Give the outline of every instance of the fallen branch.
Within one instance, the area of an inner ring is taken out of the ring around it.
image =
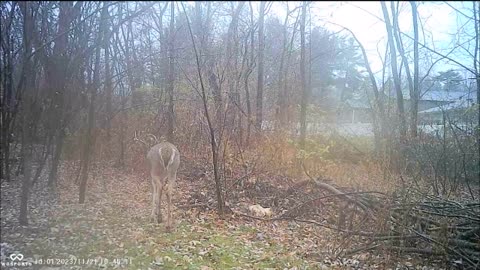
[[[280,216],[277,218],[281,218],[287,216],[291,213],[301,208],[306,206],[311,203],[315,202],[319,200],[328,199],[326,198],[343,197],[349,195],[369,194],[370,193],[378,193],[380,192],[371,191],[367,191],[365,192],[355,192],[341,193],[332,194],[315,198],[307,201],[291,209],[284,213]]]

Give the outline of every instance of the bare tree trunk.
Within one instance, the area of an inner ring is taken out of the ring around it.
[[[24,52],[23,65],[23,69],[22,74],[23,78],[22,105],[23,109],[22,122],[22,151],[21,153],[24,171],[20,200],[19,223],[22,225],[28,225],[28,204],[31,176],[32,133],[33,124],[31,117],[31,112],[34,94],[35,81],[31,59],[32,45],[31,39],[34,30],[33,11],[29,2],[20,2],[20,9],[24,17],[23,32]]]
[[[474,20],[475,35],[476,37],[475,41],[474,64],[475,76],[477,91],[477,107],[480,103],[480,46],[479,42],[480,36],[480,4],[477,2],[472,2],[473,7],[472,12],[473,10]],[[480,168],[480,109],[477,112],[478,121],[477,124],[477,130],[476,135],[477,139],[478,157],[478,168]],[[480,188],[480,169],[478,171],[478,183]]]
[[[411,99],[411,136],[416,139],[417,135],[418,104],[420,96],[419,73],[419,39],[418,34],[419,36],[418,29],[418,16],[417,5],[415,1],[411,1],[412,14],[414,34],[414,74],[413,91],[414,95]]]
[[[120,130],[118,138],[118,144],[120,149],[116,166],[123,167],[125,163],[125,142],[124,138],[126,129],[125,124],[127,118],[125,104],[126,106],[125,91],[125,87],[124,83],[119,85],[120,95],[120,111],[118,116],[119,122]],[[116,63],[120,62],[119,57],[120,53],[118,44],[120,43],[119,33],[117,30],[115,33],[115,39],[112,43],[113,47],[113,51],[112,60]],[[127,79],[129,87],[131,86],[131,82],[132,80],[130,74],[132,73],[127,73],[128,78]],[[122,12],[120,7],[118,11],[120,17]]]
[[[397,101],[397,105],[398,115],[400,127],[400,142],[401,144],[405,141],[407,128],[406,127],[403,96],[401,88],[401,84],[398,71],[397,62],[397,57],[395,45],[395,41],[393,35],[392,27],[387,9],[385,3],[381,2],[382,9],[385,21],[385,23],[388,35],[388,41],[390,48],[390,53],[392,73],[396,93]]]
[[[402,59],[403,65],[405,67],[405,71],[407,78],[408,85],[410,98],[410,109],[409,107],[411,117],[410,120],[410,130],[412,137],[415,137],[417,132],[416,117],[416,110],[412,104],[418,104],[418,102],[415,102],[416,96],[414,84],[410,70],[407,57],[405,53],[401,36],[401,31],[398,22],[398,9],[395,8],[395,3],[391,1],[392,22],[393,24],[392,29],[393,33],[399,53]],[[418,43],[418,31],[417,34],[417,45]],[[401,77],[399,73],[399,79]],[[400,69],[401,69],[401,64]]]
[[[81,180],[79,190],[79,203],[84,203],[87,183],[88,177],[89,166],[91,155],[92,143],[94,142],[93,133],[95,118],[95,103],[97,91],[95,81],[99,78],[95,75],[98,71],[99,66],[96,63],[100,63],[95,60],[95,66],[94,76],[92,84],[90,87],[91,96],[88,114],[88,123],[85,142],[83,155],[82,160]],[[99,52],[98,55],[97,53],[99,60]]]
[[[57,135],[55,138],[56,142],[55,143],[55,147],[54,156],[53,154],[51,169],[49,175],[48,185],[55,190],[57,185],[57,180],[58,168],[60,164],[61,154],[63,149],[63,145],[65,134],[62,127],[62,129]]]
[[[137,63],[135,60],[135,56],[136,46],[135,46],[133,29],[131,20],[128,20],[127,25],[127,32],[125,37],[124,35],[125,49],[125,55],[127,62],[127,74],[130,87],[131,97],[132,95],[131,102],[132,106],[138,105],[138,99],[136,94],[138,86],[137,84],[138,80],[137,76],[138,74],[137,70],[133,68]],[[126,12],[127,10],[127,16],[129,16],[129,10],[127,5]]]
[[[226,53],[227,60],[226,64],[230,71],[228,76],[229,92],[229,101],[234,104],[238,106],[240,103],[240,94],[238,88],[239,81],[238,60],[238,21],[240,13],[245,3],[241,1],[232,11],[232,19],[229,26],[228,32],[227,55]],[[232,127],[230,128],[236,136],[238,141],[242,141],[242,134],[241,117],[236,129],[235,122],[237,118],[239,111],[235,105],[233,112],[232,112],[228,122],[226,124]]]
[[[110,17],[109,13],[107,8],[105,16],[107,20],[105,29],[104,36],[105,37],[103,47],[104,45],[105,69],[105,83],[104,87],[106,95],[106,116],[105,114],[106,122],[106,132],[107,140],[111,140],[111,131],[112,109],[112,102],[113,92],[112,73],[110,65],[111,58],[110,55],[110,38],[111,34],[109,30],[108,23],[107,23]]]
[[[300,28],[301,42],[301,50],[300,71],[300,75],[302,94],[301,104],[300,121],[300,145],[301,149],[305,149],[306,131],[307,127],[306,118],[307,105],[308,91],[307,87],[305,66],[306,62],[305,36],[306,14],[306,3],[304,0],[302,7],[302,12]]]
[[[174,26],[174,3],[175,2],[171,1],[171,18],[170,22],[169,43],[169,58],[168,81],[168,86],[167,90],[168,96],[168,101],[167,124],[167,137],[170,142],[174,143],[174,103],[173,96],[174,90],[175,72],[174,67],[175,69],[174,62]]]
[[[102,34],[104,31],[105,23],[108,9],[106,1],[104,2],[101,16],[99,29],[96,44],[94,67],[93,79],[90,88],[91,96],[88,114],[88,123],[85,142],[83,156],[83,165],[81,173],[81,180],[79,190],[79,203],[85,203],[85,196],[88,177],[89,166],[91,155],[91,149],[94,149],[95,138],[94,137],[93,131],[95,123],[95,104],[97,92],[99,85],[100,59],[100,54],[102,42]]]
[[[288,75],[290,70],[293,48],[294,43],[296,34],[297,33],[297,29],[301,15],[300,11],[297,17],[293,27],[292,34],[289,45],[288,46],[288,50],[284,67],[283,84],[282,89],[281,87],[282,94],[285,98],[285,107],[283,110],[283,116],[282,114],[283,122],[283,126],[285,126],[292,120],[287,116],[289,116],[289,112],[292,104],[287,101],[289,100],[285,97],[288,97],[289,87],[290,86],[289,81]]]
[[[276,113],[276,130],[279,130],[285,127],[285,114],[286,110],[285,106],[286,104],[284,92],[282,90],[284,82],[284,63],[287,50],[288,31],[287,30],[288,19],[291,12],[287,9],[287,14],[286,14],[283,27],[283,47],[281,56],[279,69],[278,76],[279,76],[278,83],[278,89],[279,89],[278,93]],[[287,7],[288,9],[288,1],[287,3]]]
[[[41,174],[42,173],[48,158],[50,156],[50,152],[52,148],[52,144],[51,137],[49,137],[47,133],[45,133],[42,140],[41,144],[43,145],[42,156],[41,160],[35,172],[31,182],[31,188],[35,185]]]
[[[122,112],[120,116],[120,133],[119,138],[120,152],[119,159],[117,163],[119,167],[123,168],[125,164],[125,133],[126,129],[125,122],[125,118],[123,110],[125,109],[125,101],[123,95],[124,95],[122,92],[122,101],[121,99],[122,105]]]
[[[247,71],[244,82],[245,92],[245,96],[247,108],[247,129],[246,144],[248,145],[250,141],[251,130],[252,120],[252,114],[251,103],[249,87],[249,77],[251,73],[251,71],[249,72]]]
[[[159,71],[162,75],[160,79],[160,85],[158,93],[158,97],[160,101],[163,100],[163,94],[167,87],[166,87],[168,72],[167,53],[168,55],[167,41],[164,34],[163,23],[163,17],[170,3],[165,2],[164,6],[160,8],[160,14],[154,13],[154,21],[157,27],[157,30],[159,34],[160,52],[161,57],[160,60],[160,66]],[[157,114],[158,124],[157,128],[160,129],[163,119],[162,120],[163,114],[163,106],[158,106]],[[158,129],[156,133],[160,133]],[[166,74],[166,76],[162,74]]]
[[[125,89],[122,85],[120,88],[120,98],[121,98],[120,102],[121,104],[119,117],[120,133],[118,139],[118,144],[120,147],[120,151],[116,166],[123,168],[125,164],[125,143],[126,121],[127,117],[126,114],[126,110],[125,106],[127,101],[126,102],[125,95]]]
[[[255,45],[254,37],[255,37],[254,33],[254,29],[253,8],[251,2],[249,2],[250,10],[250,22],[251,26],[250,35],[250,58],[247,56],[247,71],[245,75],[244,81],[245,91],[245,95],[247,110],[247,128],[246,145],[250,144],[251,128],[253,119],[252,112],[251,100],[249,86],[249,80],[250,76],[253,71],[254,63],[254,43]],[[248,44],[245,44],[246,48],[248,48]]]
[[[260,4],[259,27],[258,36],[259,34],[258,63],[258,74],[257,87],[256,110],[256,124],[257,132],[261,132],[263,119],[263,101],[264,79],[264,49],[265,43],[264,45],[265,40],[264,35],[264,24],[265,6],[266,2],[262,1]]]
[[[68,60],[65,54],[67,49],[68,35],[61,35],[70,27],[71,19],[71,3],[67,2],[62,2],[60,5],[59,18],[57,34],[60,38],[55,42],[53,58],[53,64],[50,75],[51,77],[53,87],[52,91],[53,101],[50,111],[52,133],[55,149],[51,167],[50,170],[48,183],[51,188],[55,188],[58,169],[63,146],[65,123],[64,124],[65,104],[66,78],[67,74],[66,69]]]
[[[14,42],[11,33],[15,11],[15,2],[11,8],[9,16],[5,15],[8,20],[3,20],[4,16],[2,14],[0,23],[2,26],[2,45],[0,49],[2,53],[2,66],[0,79],[1,83],[0,106],[1,115],[0,122],[0,142],[0,157],[1,161],[0,166],[0,180],[10,181],[10,142],[12,141],[11,130],[11,124],[16,114],[16,112],[13,98],[14,87],[13,82],[13,66],[12,47]],[[8,2],[2,2],[0,5],[4,6]],[[3,6],[0,10],[3,11]]]
[[[215,58],[209,49],[209,40],[210,38],[212,10],[212,2],[206,2],[207,8],[204,24],[202,17],[203,16],[202,3],[198,1],[195,5],[196,13],[196,21],[195,30],[196,34],[200,37],[200,45],[198,49],[198,53],[205,56],[205,61],[208,83],[212,91],[215,109],[215,119],[214,123],[217,124],[223,123],[223,99],[222,94],[221,87],[218,81],[218,77],[214,71]]]
[[[21,192],[20,202],[20,206],[19,223],[22,225],[28,225],[28,203],[30,186],[31,176],[31,157],[32,153],[31,136],[31,131],[29,125],[30,120],[29,115],[27,111],[29,110],[28,106],[25,106],[24,111],[22,122],[22,151],[21,153],[24,171]],[[27,98],[24,100],[24,104],[28,105]]]
[[[218,154],[219,147],[218,146],[218,142],[216,141],[215,130],[212,123],[208,108],[208,102],[205,89],[201,68],[201,64],[194,37],[188,16],[182,2],[182,6],[185,14],[190,35],[192,42],[195,55],[197,73],[199,77],[201,88],[201,92],[204,110],[204,114],[206,118],[208,124],[210,136],[210,140],[212,155],[212,160],[214,172],[214,178],[216,189],[217,202],[218,212],[220,216],[223,216],[225,211],[225,205],[223,197],[223,192],[222,181],[220,181],[219,167],[218,160],[219,159]]]

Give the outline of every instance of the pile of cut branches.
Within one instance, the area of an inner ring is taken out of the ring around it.
[[[335,248],[335,255],[339,258],[375,251],[385,251],[408,255],[417,254],[425,259],[448,262],[452,266],[465,269],[478,269],[480,265],[480,202],[472,200],[462,201],[426,195],[414,189],[404,190],[390,194],[373,191],[356,190],[352,188],[336,186],[330,179],[312,177],[305,172],[310,179],[298,182],[285,180],[280,183],[272,184],[267,181],[260,181],[250,186],[246,185],[241,189],[228,195],[228,205],[235,206],[247,196],[249,201],[271,209],[275,216],[266,218],[249,215],[248,210],[228,209],[240,216],[269,222],[274,221],[289,220],[323,227],[337,232],[339,246]],[[197,205],[201,202],[210,209],[215,209],[213,187],[204,187],[203,199],[197,199],[189,203]]]
[[[284,202],[295,201],[295,206],[283,210],[281,214],[270,220],[281,220],[288,219],[324,227],[338,231],[343,238],[343,248],[339,249],[338,256],[346,256],[371,250],[387,250],[402,253],[415,253],[433,259],[442,259],[457,267],[465,269],[478,269],[480,265],[480,203],[473,201],[456,201],[434,196],[429,196],[412,191],[404,192],[400,195],[389,195],[377,192],[356,191],[346,188],[336,186],[327,180],[319,178],[315,179],[310,176],[310,180],[298,183],[287,190],[277,201]]]

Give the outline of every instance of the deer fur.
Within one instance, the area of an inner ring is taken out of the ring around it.
[[[171,231],[173,222],[172,213],[172,197],[176,182],[176,174],[180,164],[180,154],[177,148],[171,143],[165,141],[151,147],[147,154],[147,159],[149,164],[152,181],[153,190],[152,201],[152,221],[159,223],[163,222],[161,208],[162,195],[165,191],[167,206],[166,231]]]

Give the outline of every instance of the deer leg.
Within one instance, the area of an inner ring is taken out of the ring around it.
[[[155,181],[153,175],[152,176],[152,205],[151,218],[151,222],[154,222],[155,220],[156,212],[157,198],[156,200],[157,194]]]
[[[166,227],[166,231],[169,232],[170,232],[172,227],[171,204],[171,191],[170,184],[167,184],[166,196],[167,198],[167,214]]]
[[[166,189],[167,202],[167,221],[166,228],[167,232],[170,232],[173,226],[172,204],[172,200],[173,192],[175,184],[176,177],[176,173],[174,173],[168,176],[167,191]]]
[[[161,209],[162,195],[164,187],[165,186],[160,184],[157,188],[158,189],[158,193],[157,198],[158,200],[156,216],[157,218],[157,223],[162,223],[163,221],[163,219]]]
[[[159,223],[159,215],[161,215],[160,209],[160,205],[161,201],[159,199],[159,193],[161,192],[160,181],[159,177],[153,174],[152,175],[152,183],[153,187],[152,202],[152,212],[151,216],[152,222],[156,222]]]

